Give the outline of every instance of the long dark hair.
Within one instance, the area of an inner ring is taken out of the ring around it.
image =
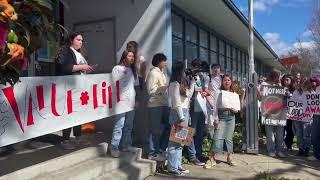
[[[179,61],[175,63],[174,64],[172,68],[172,75],[170,81],[171,82],[178,82],[180,85],[180,95],[185,96],[187,96],[187,89],[191,88],[190,87],[190,84],[184,75],[184,71],[185,67],[184,68],[184,63],[180,61]]]
[[[130,52],[134,54],[134,52],[130,50],[124,50],[121,57],[119,64],[120,65],[124,65],[126,64],[127,56]],[[134,63],[130,65],[131,68],[135,78],[137,78],[136,65],[136,58],[134,58]]]
[[[283,76],[281,80],[281,82],[282,86],[286,86],[284,84],[284,80],[288,78],[289,79],[291,80],[290,86],[288,88],[289,92],[292,93],[294,92],[295,88],[295,81],[293,76],[289,74],[287,74]]]
[[[277,70],[278,69],[274,69],[268,74],[266,82],[267,81],[269,83],[276,83],[274,82],[279,83],[281,82],[275,82],[278,81],[281,75],[281,71]]]
[[[71,32],[64,40],[63,44],[62,45],[58,50],[55,58],[55,61],[58,62],[60,57],[59,56],[66,50],[70,48],[75,38],[79,35],[83,36],[81,32]],[[82,44],[82,48],[78,50],[77,51],[82,54],[82,56],[86,57],[85,56],[85,54],[84,49]]]

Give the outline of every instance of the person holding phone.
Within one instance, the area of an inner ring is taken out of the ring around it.
[[[83,41],[82,33],[76,32],[70,34],[66,41],[64,46],[60,49],[55,59],[56,69],[56,76],[73,75],[83,75],[91,72],[95,69],[97,65],[89,65],[87,61],[84,57],[82,49]],[[61,144],[63,148],[68,150],[75,149],[75,145],[87,145],[90,143],[81,139],[81,125],[73,127],[73,133],[76,138],[74,143],[70,141],[71,128],[63,129],[63,140]]]

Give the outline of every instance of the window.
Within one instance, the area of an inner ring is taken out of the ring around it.
[[[188,42],[186,42],[186,58],[188,61],[188,63],[192,63],[190,62],[195,59],[196,57],[197,59],[197,48],[196,44]]]
[[[179,16],[173,13],[172,14],[172,32],[173,36],[180,37],[178,38],[183,38],[183,21],[182,17]]]
[[[211,35],[210,36],[210,49],[215,52],[217,52],[217,40],[215,36]]]
[[[193,24],[191,22],[187,21],[186,24],[186,35],[185,39],[188,41],[195,43],[197,43],[197,27]]]
[[[221,40],[219,40],[219,53],[223,55],[225,55],[225,43]]]
[[[207,48],[208,48],[208,32],[207,32],[202,29],[201,28],[199,32],[200,40],[200,46]]]
[[[232,70],[233,72],[237,72],[238,71],[237,68],[237,50],[234,48],[232,48]]]
[[[199,58],[203,61],[205,61],[209,62],[208,53],[208,49],[200,47],[200,54]]]
[[[217,53],[213,51],[211,51],[210,54],[210,60],[211,64],[218,64],[218,62]]]
[[[183,43],[182,39],[174,37],[172,39],[172,50],[173,62],[180,61],[184,60],[183,59]]]

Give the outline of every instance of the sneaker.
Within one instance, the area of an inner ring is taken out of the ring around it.
[[[115,149],[111,148],[110,151],[111,157],[115,158],[119,158],[120,156],[120,151],[117,149]]]
[[[272,152],[267,154],[269,155],[268,156],[272,157],[276,157],[276,154]]]
[[[182,173],[187,174],[191,173],[190,172],[189,170],[182,167],[181,167],[177,169]]]
[[[277,153],[278,157],[283,158],[285,158],[287,156],[282,152],[281,151]]]
[[[66,140],[62,141],[61,145],[63,149],[68,150],[72,150],[76,148],[73,144],[71,144],[70,140]]]
[[[314,156],[310,156],[306,158],[308,159],[306,160],[311,161],[317,161],[318,159]]]
[[[80,137],[76,137],[74,143],[79,146],[86,146],[90,145],[90,142],[85,140]]]
[[[156,161],[165,161],[166,159],[167,158],[162,155],[157,153],[153,153],[155,154],[151,154],[148,156],[148,160],[149,159]]]
[[[185,176],[185,174],[179,171],[168,171],[168,174],[175,176]]]
[[[196,158],[196,159],[192,161],[193,164],[197,166],[203,166],[206,164],[200,161],[200,160]]]

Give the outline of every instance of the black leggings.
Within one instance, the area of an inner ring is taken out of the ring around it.
[[[291,120],[287,120],[286,126],[284,127],[285,131],[285,140],[284,140],[287,147],[290,148],[292,147],[294,137],[293,126],[293,121]]]
[[[72,126],[73,130],[73,134],[76,138],[77,137],[81,136],[81,125],[73,127]],[[71,128],[67,128],[69,129],[64,129],[63,132],[63,140],[69,140],[71,132]]]

